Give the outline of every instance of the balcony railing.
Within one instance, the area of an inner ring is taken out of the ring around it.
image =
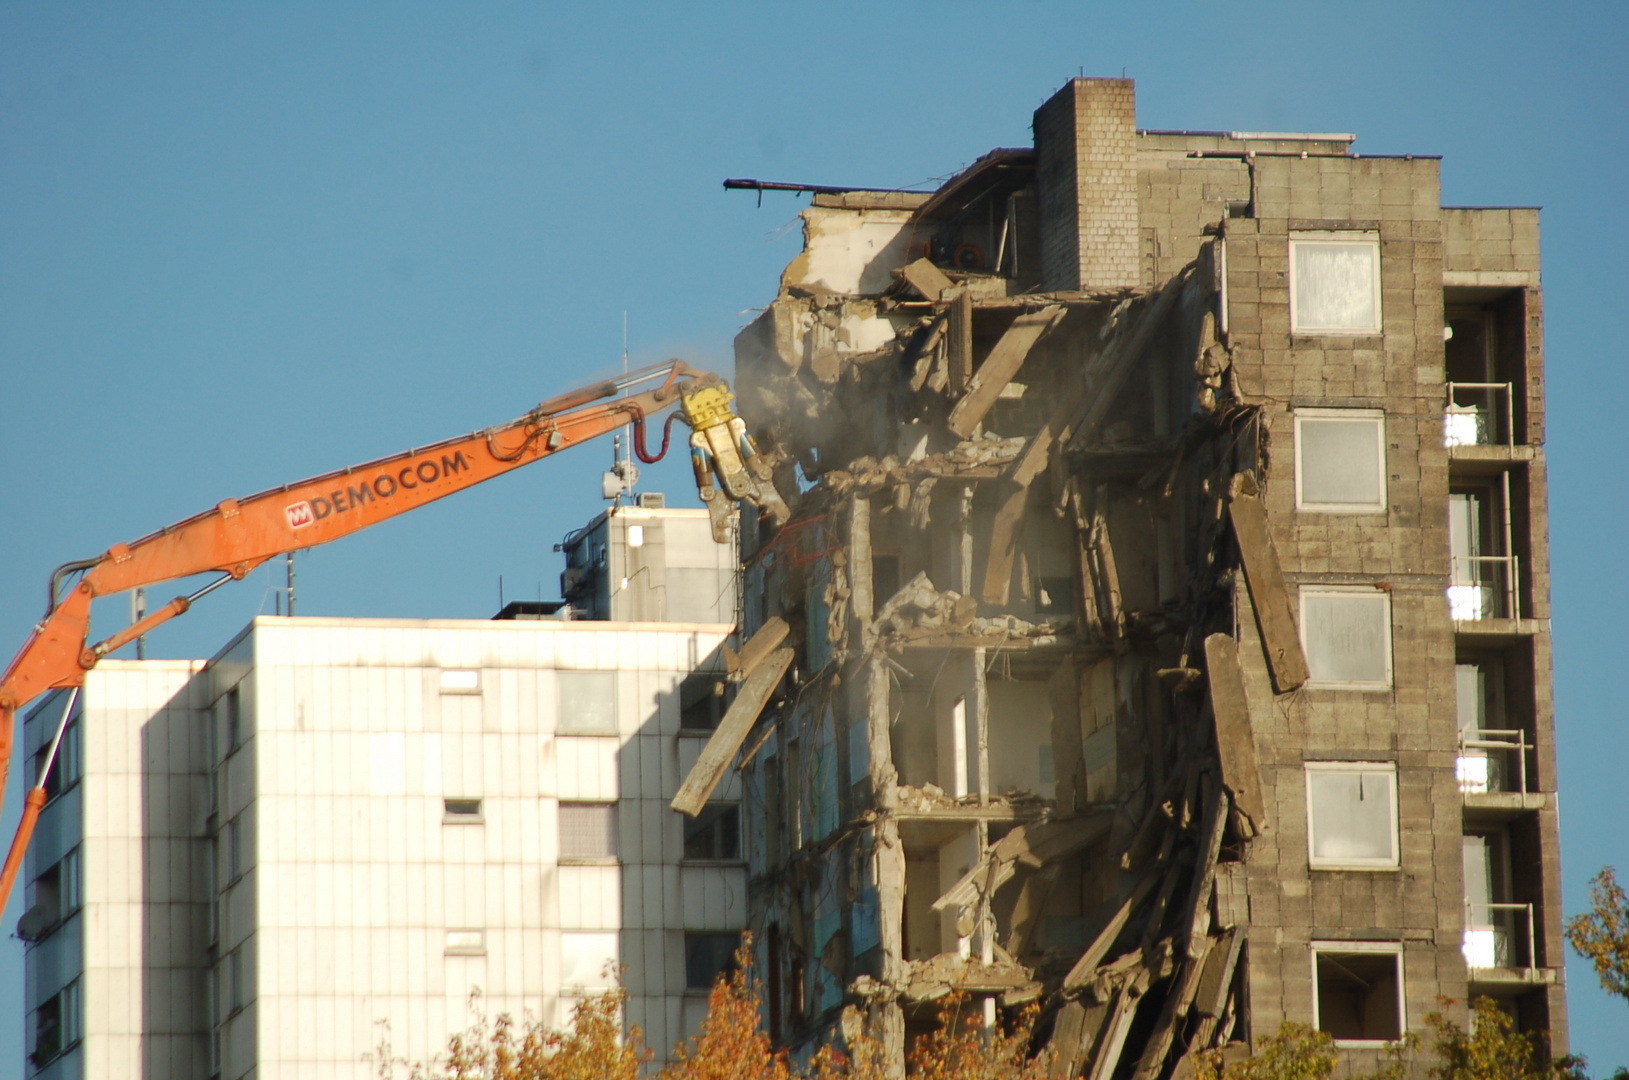
[[[1447,387],[1447,404],[1444,416],[1444,445],[1448,447],[1475,445],[1513,445],[1514,432],[1512,383],[1484,383],[1448,382]],[[1499,424],[1501,411],[1503,422],[1503,438],[1500,437]],[[1501,393],[1503,397],[1503,410],[1498,407]]]
[[[1472,794],[1498,792],[1528,793],[1527,756],[1530,748],[1525,740],[1525,731],[1521,729],[1479,729],[1473,733],[1461,732],[1459,739],[1459,754],[1456,760],[1456,773],[1461,793]]]
[[[1534,905],[1529,903],[1474,903],[1467,900],[1462,949],[1468,967],[1474,970],[1498,969],[1525,969],[1530,972],[1536,968],[1534,941]],[[1516,951],[1521,944],[1525,944],[1525,952]],[[1520,936],[1525,930],[1525,943]]]
[[[1518,561],[1515,556],[1456,556],[1452,557],[1452,580],[1447,592],[1450,603],[1450,616],[1455,622],[1517,617],[1518,609],[1517,593],[1519,572]]]

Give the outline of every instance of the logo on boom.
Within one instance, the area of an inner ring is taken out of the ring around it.
[[[290,527],[296,529],[312,524],[315,519],[311,505],[309,501],[303,501],[288,506],[285,511]]]

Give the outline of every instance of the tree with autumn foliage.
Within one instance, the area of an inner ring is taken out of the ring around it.
[[[1249,1057],[1227,1061],[1220,1050],[1202,1052],[1195,1055],[1195,1075],[1198,1080],[1329,1080],[1339,1062],[1333,1039],[1329,1034],[1302,1024],[1284,1022],[1276,1034],[1259,1039],[1257,1051]]]
[[[1609,866],[1602,869],[1590,884],[1591,910],[1567,920],[1566,936],[1573,949],[1591,962],[1602,985],[1610,993],[1629,1001],[1629,897],[1616,881],[1614,868]]]
[[[1049,1075],[1052,1058],[1050,1046],[1034,1057],[1028,1055],[1039,1010],[1035,1005],[1026,1006],[1009,1028],[998,1020],[993,1028],[985,1028],[982,1010],[974,1010],[969,996],[956,992],[941,1000],[938,1027],[917,1041],[906,1058],[909,1072],[922,1080],[1044,1080]]]
[[[732,970],[717,979],[711,995],[708,1014],[696,1036],[675,1048],[674,1061],[661,1072],[661,1080],[886,1080],[889,1074],[887,1049],[882,1039],[863,1022],[854,1024],[843,1045],[828,1043],[813,1055],[806,1070],[793,1070],[784,1051],[776,1051],[760,1025],[762,998],[760,985],[751,973],[750,935],[744,935]],[[1046,1080],[1050,1058],[1049,1051],[1030,1059],[1028,1053],[1038,1012],[1032,1005],[1009,1027],[984,1028],[982,1011],[973,1009],[968,995],[953,992],[940,1003],[938,1027],[919,1040],[908,1055],[909,1071],[922,1080]]]
[[[1425,1016],[1425,1023],[1435,1036],[1432,1047],[1436,1060],[1424,1072],[1432,1080],[1588,1080],[1581,1057],[1549,1058],[1546,1034],[1519,1032],[1511,1018],[1491,998],[1478,998],[1472,1005],[1473,1022],[1469,1032],[1436,1011]],[[1331,1080],[1340,1059],[1332,1036],[1303,1024],[1285,1022],[1275,1034],[1259,1040],[1254,1055],[1227,1062],[1219,1050],[1197,1054],[1196,1080]],[[1402,1080],[1413,1072],[1412,1061],[1422,1043],[1418,1036],[1408,1032],[1385,1053],[1380,1068],[1372,1074],[1352,1073],[1353,1080]],[[1612,1080],[1629,1080],[1620,1069]]]
[[[760,991],[751,974],[751,934],[744,934],[736,952],[732,969],[718,975],[710,995],[708,1012],[697,1035],[674,1048],[674,1060],[660,1072],[660,1080],[792,1080],[784,1053],[776,1053],[769,1037],[759,1026]]]
[[[1551,1059],[1548,1054],[1547,1033],[1520,1033],[1511,1017],[1491,999],[1483,997],[1472,1002],[1472,1029],[1468,1032],[1439,1013],[1426,1014],[1425,1023],[1436,1034],[1434,1048],[1438,1061],[1427,1071],[1432,1080],[1587,1080],[1582,1058],[1568,1056]]]
[[[623,1034],[622,1017],[628,994],[619,982],[612,990],[582,998],[573,1006],[570,1027],[565,1031],[553,1030],[531,1016],[518,1024],[509,1012],[488,1018],[478,989],[469,996],[473,1019],[466,1031],[449,1036],[445,1065],[410,1063],[393,1055],[387,1030],[374,1056],[379,1080],[393,1080],[398,1066],[406,1067],[409,1080],[639,1080],[642,1068],[652,1057],[637,1026]]]

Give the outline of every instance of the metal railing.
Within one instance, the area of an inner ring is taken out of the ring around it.
[[[1516,618],[1518,614],[1518,559],[1515,555],[1493,556],[1456,556],[1452,557],[1452,577],[1447,593],[1450,603],[1450,618],[1455,621],[1469,621],[1497,618]]]
[[[1524,729],[1479,729],[1473,733],[1461,732],[1459,738],[1459,755],[1456,761],[1456,773],[1461,793],[1476,793],[1514,791],[1524,794],[1528,792],[1527,754],[1531,747],[1526,742]],[[1512,775],[1507,761],[1512,755],[1516,758],[1515,776],[1516,786],[1513,790],[1508,785]]]
[[[1528,903],[1480,903],[1467,900],[1462,950],[1469,968],[1479,970],[1502,968],[1534,971],[1536,967],[1534,904]],[[1513,946],[1518,943],[1523,914],[1525,918],[1526,948],[1524,956],[1513,955]],[[1478,920],[1477,913],[1482,913],[1484,917]]]
[[[1447,385],[1447,404],[1444,415],[1444,445],[1448,447],[1468,445],[1493,445],[1501,441],[1508,446],[1514,446],[1513,388],[1511,383],[1478,383],[1449,381]],[[1497,399],[1501,392],[1504,398],[1504,426],[1503,439],[1499,438],[1497,415]]]

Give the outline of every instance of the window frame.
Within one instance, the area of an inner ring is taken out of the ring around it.
[[[598,995],[615,987],[615,974],[607,979],[602,972],[591,976],[593,982],[567,982],[564,971],[565,967],[566,941],[571,940],[582,940],[592,938],[609,941],[613,944],[615,965],[618,969],[625,963],[620,932],[603,930],[572,930],[560,930],[558,937],[561,975],[560,995],[564,997],[581,997]]]
[[[686,819],[684,824],[687,831],[710,811],[718,811],[708,820],[708,832],[714,839],[712,846],[716,849],[724,846],[719,832],[728,816],[733,810],[736,854],[732,857],[714,855],[702,857],[690,855],[688,849],[692,835],[683,836],[681,847],[681,863],[685,865],[730,866],[740,865],[746,861],[743,804],[737,801],[718,800],[709,802],[694,819]]]
[[[1382,303],[1381,240],[1379,232],[1371,230],[1308,230],[1290,232],[1287,238],[1287,286],[1291,337],[1373,337],[1382,335],[1384,322]],[[1372,278],[1374,321],[1371,326],[1360,328],[1333,328],[1301,325],[1296,298],[1297,248],[1314,246],[1356,245],[1371,245],[1374,253]]]
[[[482,671],[477,668],[441,668],[438,674],[438,693],[444,695],[480,696],[483,691]]]
[[[1362,515],[1386,513],[1388,508],[1386,414],[1384,409],[1304,407],[1294,409],[1293,431],[1296,510],[1306,512]],[[1304,475],[1302,425],[1304,420],[1350,422],[1361,420],[1376,420],[1376,466],[1378,473],[1378,490],[1376,503],[1332,503],[1307,501],[1303,493]]]
[[[603,669],[554,669],[555,734],[570,737],[621,738],[621,717],[619,707],[619,690],[616,670]],[[569,724],[563,705],[564,680],[576,675],[609,675],[611,688],[610,705],[611,725],[609,729],[601,728],[587,728]]]
[[[1298,591],[1296,612],[1303,653],[1308,659],[1309,676],[1306,686],[1311,689],[1329,689],[1371,692],[1390,692],[1395,686],[1395,662],[1393,646],[1393,615],[1390,592],[1372,586],[1304,585]],[[1350,682],[1319,679],[1311,673],[1311,651],[1308,647],[1306,601],[1312,597],[1359,596],[1366,599],[1378,598],[1383,605],[1385,630],[1384,645],[1384,661],[1385,673],[1383,681]]]
[[[734,969],[733,959],[735,951],[739,948],[742,930],[690,930],[686,929],[683,934],[685,977],[685,994],[690,995],[710,994],[718,976]],[[691,978],[692,944],[699,944],[702,939],[720,940],[733,937],[734,944],[725,963],[704,986],[696,985]]]
[[[442,824],[447,825],[481,825],[485,823],[484,811],[485,807],[483,798],[478,797],[444,797]],[[473,806],[473,810],[454,809],[454,805],[462,807]]]
[[[83,777],[83,746],[81,734],[83,710],[78,704],[63,728],[63,735],[50,771],[47,775],[45,788],[48,805],[75,789]],[[50,750],[50,742],[48,738],[36,751],[30,760],[35,777]]]
[[[617,800],[560,799],[556,808],[556,865],[567,866],[620,866],[619,842],[620,820]],[[605,809],[610,813],[611,825],[612,854],[608,855],[589,856],[585,855],[568,855],[564,854],[562,812],[568,807],[592,807]]]
[[[1338,955],[1367,954],[1389,954],[1395,957],[1396,975],[1397,1023],[1399,1034],[1398,1039],[1333,1039],[1336,1048],[1382,1048],[1395,1045],[1408,1033],[1406,995],[1406,967],[1403,961],[1403,941],[1355,940],[1351,941],[1315,940],[1309,943],[1309,962],[1311,970],[1312,1026],[1314,1031],[1322,1031],[1319,1000],[1318,971],[1318,958],[1321,953]]]
[[[34,1048],[27,1056],[38,1073],[77,1047],[84,1039],[83,979],[76,976],[27,1015],[33,1020]],[[39,1014],[51,1007],[55,1007],[58,1030],[58,1044],[49,1055],[40,1056],[38,1043],[39,1033]],[[29,1025],[25,1024],[25,1046],[29,1038],[28,1031]]]
[[[680,709],[679,734],[694,737],[710,737],[715,732],[728,706],[728,685],[725,671],[700,670],[681,675],[677,689]],[[711,723],[705,727],[686,723],[694,711],[702,705],[709,705]],[[687,688],[687,684],[700,684],[703,680],[711,683],[706,692],[686,705],[686,692],[695,693]]]
[[[1315,871],[1394,872],[1400,870],[1401,844],[1398,776],[1396,762],[1356,761],[1325,761],[1303,761],[1307,831],[1307,852],[1309,869]],[[1391,855],[1385,858],[1321,857],[1315,853],[1315,822],[1313,808],[1313,775],[1317,773],[1366,773],[1387,773],[1391,777],[1389,805],[1391,820]]]
[[[487,952],[487,941],[485,929],[480,927],[448,927],[444,933],[444,956],[485,956]],[[455,941],[454,935],[460,935],[464,940]],[[473,941],[468,939],[468,935],[474,935]]]

